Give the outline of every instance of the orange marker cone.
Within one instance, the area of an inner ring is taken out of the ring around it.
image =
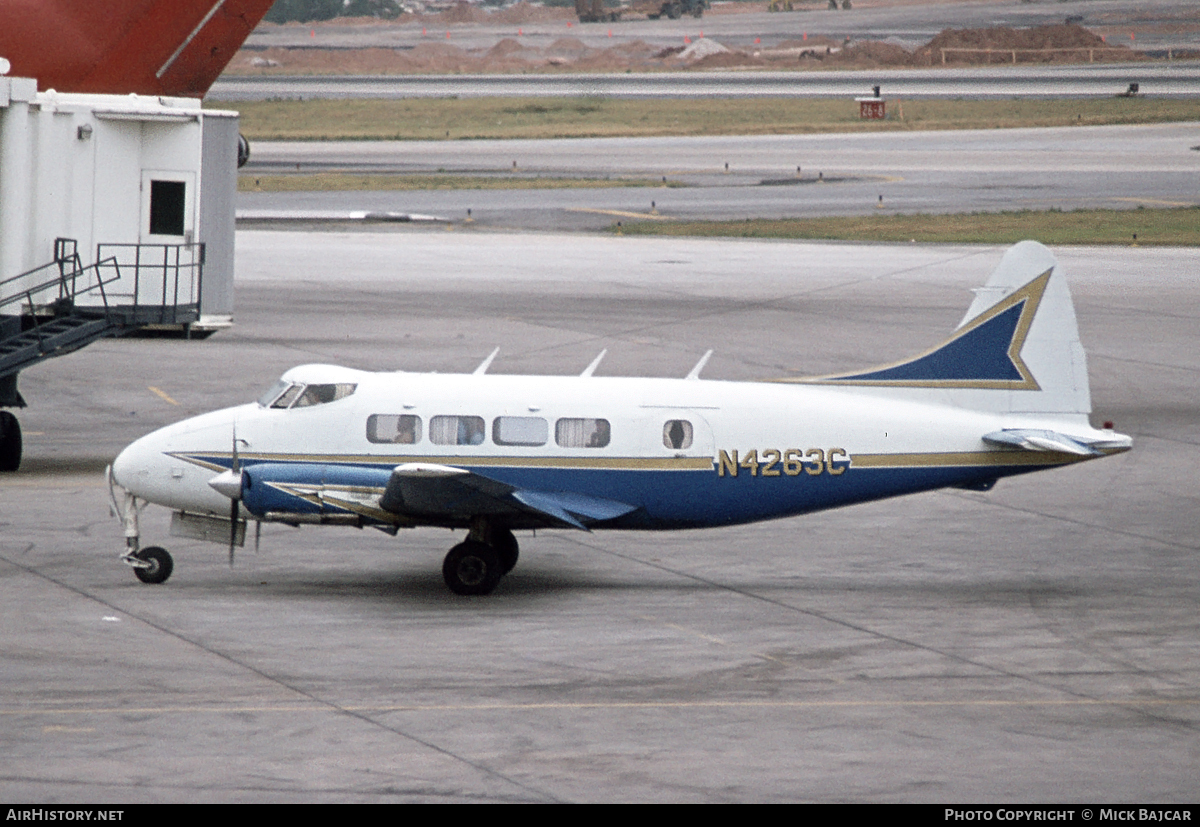
[[[760,44],[761,40],[759,37],[756,37],[754,43],[757,44],[755,45]]]
[[[686,44],[690,44],[692,42],[690,38],[691,37],[689,37],[685,35],[684,37],[684,41]]]

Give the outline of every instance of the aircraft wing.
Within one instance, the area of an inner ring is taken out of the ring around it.
[[[637,510],[634,505],[572,492],[551,492],[519,488],[463,468],[427,463],[405,463],[394,468],[379,506],[392,513],[415,516],[463,517],[481,514],[532,518],[549,526],[589,530],[589,524],[611,520]]]

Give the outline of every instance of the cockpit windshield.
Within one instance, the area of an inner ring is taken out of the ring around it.
[[[333,402],[352,395],[358,386],[354,383],[310,384],[280,380],[257,401],[261,406],[279,409],[306,407]]]

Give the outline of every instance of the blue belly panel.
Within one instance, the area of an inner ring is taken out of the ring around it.
[[[683,470],[586,469],[566,467],[507,467],[459,465],[472,472],[525,490],[545,492],[574,492],[637,506],[635,511],[596,527],[643,529],[666,529],[722,526],[790,516],[909,493],[978,482],[1036,470],[1047,466],[929,466],[886,468],[848,468],[841,475],[752,476],[744,471],[736,477],[718,475],[715,470]],[[361,486],[384,490],[392,468],[375,464],[292,462],[245,462],[251,484],[245,489],[243,502],[251,512],[261,516],[268,511],[320,513],[321,505],[266,484],[270,481],[306,485]]]

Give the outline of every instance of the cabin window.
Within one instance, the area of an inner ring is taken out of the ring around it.
[[[564,418],[557,420],[555,438],[558,446],[569,448],[602,448],[609,444],[611,436],[610,423],[604,419],[576,418]]]
[[[483,443],[485,435],[485,424],[483,418],[476,416],[434,416],[430,423],[429,438],[433,443],[441,445],[478,445]]]
[[[497,417],[493,423],[492,439],[495,444],[503,446],[544,446],[548,440],[548,423],[545,419],[538,417]]]
[[[353,394],[357,386],[351,383],[340,383],[336,384],[308,384],[292,406],[297,408],[323,404],[339,400]]]
[[[368,417],[367,422],[367,437],[370,442],[381,444],[415,444],[421,440],[422,432],[422,423],[420,417],[412,415],[397,415],[375,414]]]
[[[692,424],[685,420],[670,420],[665,423],[663,429],[663,443],[665,447],[678,450],[690,448],[693,441],[693,431]]]

